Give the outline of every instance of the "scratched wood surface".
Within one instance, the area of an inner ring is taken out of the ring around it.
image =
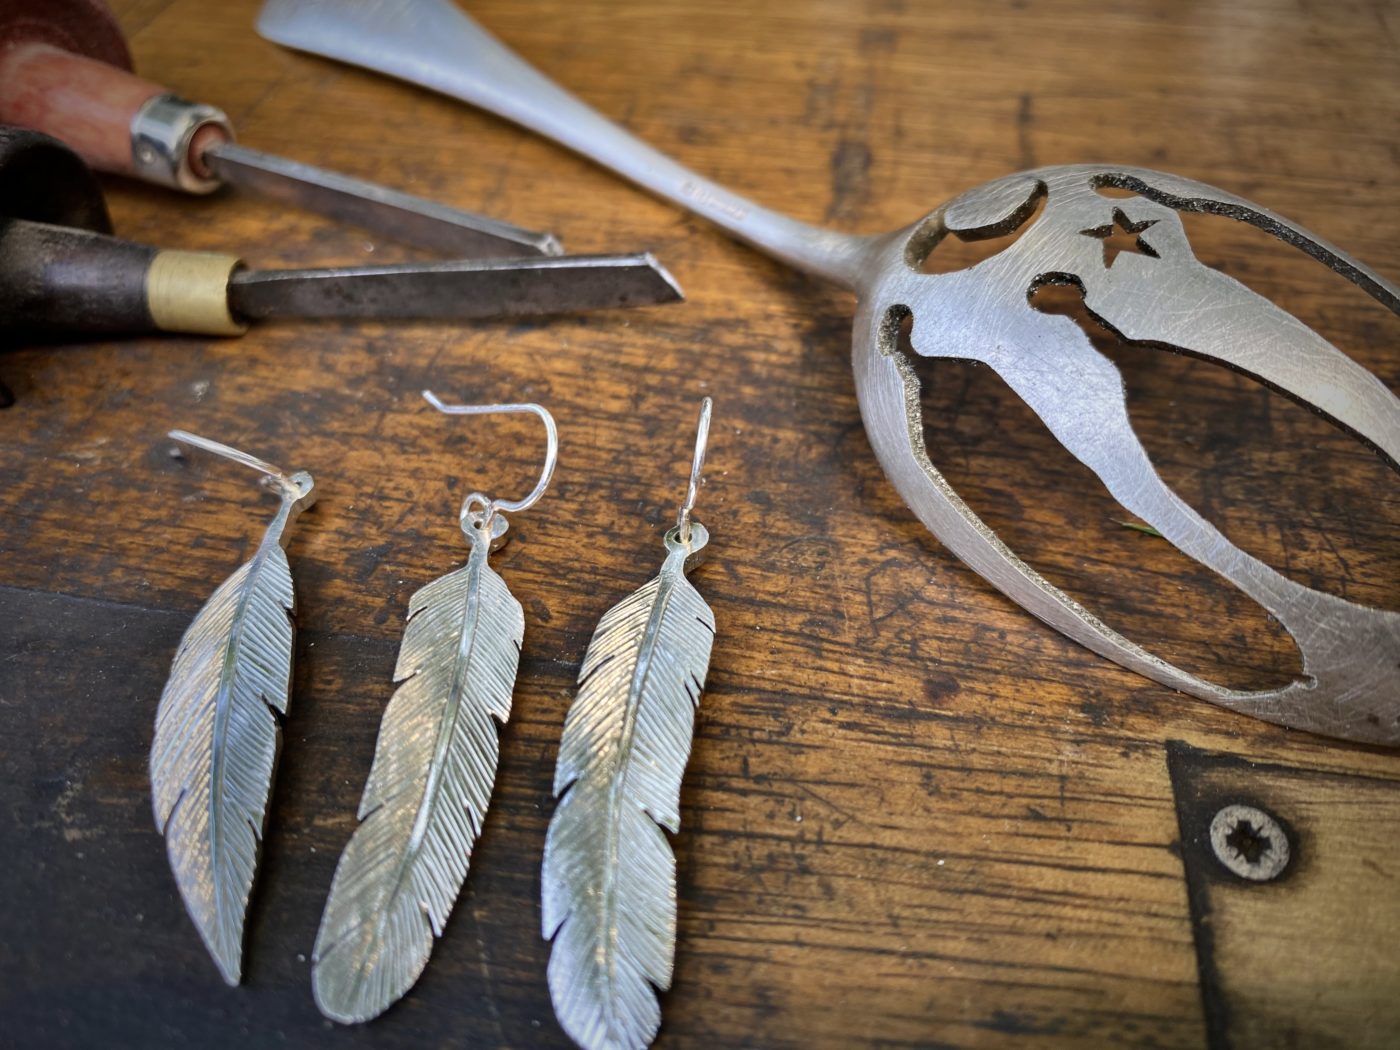
[[[228,111],[246,143],[559,233],[573,251],[653,249],[688,291],[686,305],[521,325],[266,325],[233,342],[172,338],[17,351],[0,357],[14,404],[0,412],[0,798],[0,1031],[14,1046],[565,1046],[545,989],[537,878],[558,734],[584,648],[600,613],[653,573],[683,477],[697,398],[714,395],[716,424],[699,514],[715,534],[710,562],[694,576],[720,624],[682,804],[679,947],[662,1046],[1222,1046],[1204,997],[1165,741],[1375,784],[1400,781],[1400,757],[1257,724],[1128,674],[1047,630],[990,589],[927,536],[880,473],[862,431],[847,364],[851,303],[541,141],[440,98],[273,47],[254,36],[251,1],[124,0],[116,5],[143,74]],[[483,0],[472,9],[499,36],[603,111],[699,170],[799,217],[862,233],[900,227],[968,186],[1031,165],[1105,158],[1169,169],[1245,194],[1300,221],[1393,277],[1400,275],[1400,16],[1391,4],[993,2],[955,6],[882,1],[778,4]],[[558,416],[563,448],[556,482],[495,562],[526,609],[526,644],[494,802],[464,895],[420,985],[372,1026],[334,1029],[311,1004],[308,956],[335,861],[353,826],[410,593],[461,560],[453,514],[466,491],[528,487],[541,446],[528,420],[447,420],[418,399],[425,386],[465,400],[541,400]],[[178,637],[210,591],[246,555],[273,506],[235,466],[172,454],[163,432],[178,425],[315,473],[323,495],[289,548],[300,601],[295,691],[247,939],[244,987],[223,988],[183,912],[150,818],[145,766],[156,702]],[[1240,687],[1284,681],[1299,667],[1289,641],[1266,615],[1159,540],[1121,525],[1126,516],[987,370],[945,362],[925,372],[931,453],[969,502],[1041,571],[1137,641]],[[1166,478],[1233,538],[1298,580],[1387,608],[1400,607],[1400,509],[1395,476],[1376,457],[1290,403],[1221,369],[1159,351],[1100,344],[1124,366],[1133,417]],[[265,267],[407,257],[410,252],[252,198],[189,199],[110,181],[117,230],[162,246],[229,249]],[[1207,218],[1189,226],[1198,255],[1280,301],[1398,388],[1400,322],[1303,257]],[[1345,961],[1317,908],[1298,909],[1311,951],[1291,977]],[[1394,870],[1368,875],[1344,838],[1328,856],[1352,893],[1394,893]]]

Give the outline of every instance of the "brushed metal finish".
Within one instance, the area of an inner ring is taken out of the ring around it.
[[[726,188],[687,169],[636,138],[554,84],[494,38],[449,0],[267,0],[258,17],[257,31],[276,43],[363,66],[459,99],[516,122],[570,148],[720,226],[738,238],[790,264],[850,286],[849,270],[860,261],[852,252],[854,238],[799,222],[761,207]]]
[[[1163,483],[1130,425],[1121,374],[1072,319],[1038,312],[1027,298],[1038,284],[1053,281],[1082,286],[1089,311],[1131,339],[1174,348],[1230,366],[1291,395],[1357,434],[1393,464],[1400,459],[1400,402],[1380,381],[1279,307],[1194,258],[1177,210],[1204,211],[1247,222],[1309,252],[1391,309],[1400,311],[1400,289],[1320,239],[1245,200],[1190,180],[1142,169],[1088,165],[1050,168],[1008,177],[965,194],[917,224],[886,239],[867,264],[868,287],[857,313],[854,366],[863,419],[878,458],[910,507],[944,544],[1015,601],[1084,645],[1161,683],[1272,722],[1359,741],[1400,745],[1400,614],[1359,605],[1297,584],[1235,546]],[[1278,689],[1232,691],[1175,667],[1113,631],[1014,555],[957,496],[932,464],[924,445],[917,379],[896,344],[896,329],[904,313],[912,314],[911,343],[920,356],[965,358],[989,364],[1038,415],[1061,443],[1096,474],[1119,502],[1191,557],[1234,583],[1279,620],[1299,647],[1305,677]],[[937,276],[917,272],[919,263],[948,231],[976,236],[1016,229],[1042,197],[1043,210],[1008,248],[966,270]],[[1117,209],[1134,224],[1153,223],[1139,234],[1154,254],[1121,253],[1107,266],[1098,231]],[[1106,185],[1135,191],[1138,197],[1108,199],[1097,191]]]
[[[1316,409],[1381,452],[1392,466],[1400,462],[1400,401],[1378,381],[1294,317],[1193,257],[1177,212],[1198,210],[1249,223],[1302,250],[1399,314],[1400,288],[1314,234],[1242,198],[1188,179],[1134,167],[1080,165],[1025,172],[971,190],[907,228],[884,236],[857,237],[809,226],[771,212],[683,168],[584,105],[522,61],[447,0],[268,0],[259,20],[260,32],[279,43],[369,67],[483,107],[574,149],[779,259],[852,290],[859,298],[853,341],[853,364],[862,416],[877,457],[907,503],[942,542],[1012,600],[1085,646],[1160,683],[1279,724],[1368,743],[1400,745],[1400,616],[1297,585],[1230,543],[1161,481],[1127,420],[1121,375],[1070,319],[1039,313],[1026,300],[1041,283],[1068,283],[1083,288],[1088,309],[1128,338],[1200,355],[1241,370]],[[1101,478],[1115,498],[1189,555],[1234,583],[1283,623],[1300,649],[1305,677],[1281,688],[1249,692],[1227,689],[1166,662],[1112,630],[1021,561],[972,513],[932,465],[923,443],[917,380],[896,346],[895,329],[906,313],[913,316],[913,347],[921,355],[979,360],[991,365],[1043,419],[1057,439]],[[1009,248],[963,271],[939,275],[918,273],[918,262],[944,236],[1013,231],[1026,221],[1042,196],[1045,208]],[[1117,222],[1116,209],[1152,251],[1104,258],[1102,233]],[[1139,196],[1112,200],[1096,192],[1105,185],[1128,189]]]
[[[570,1036],[588,1050],[647,1047],[655,1036],[661,1019],[655,990],[670,986],[676,934],[675,857],[661,827],[678,832],[680,784],[690,751],[694,716],[708,667],[715,626],[712,612],[685,576],[685,568],[708,542],[706,527],[692,520],[687,543],[676,526],[666,534],[667,556],[659,575],[602,616],[581,668],[579,690],[566,718],[554,782],[558,804],[547,833],[542,874],[543,935],[553,942],[547,977],[557,1017]]]
[[[264,472],[282,502],[254,555],[214,592],[181,639],[158,709],[150,765],[155,823],[166,840],[169,861],[183,900],[223,978],[229,985],[239,984],[245,916],[255,872],[281,734],[275,712],[286,714],[292,661],[294,600],[292,580],[284,549],[295,517],[313,502],[313,480],[303,471],[288,476],[252,457],[182,432],[171,435]]]
[[[498,729],[509,717],[524,628],[522,607],[487,563],[491,537],[469,521],[462,523],[472,549],[466,565],[414,593],[394,677],[400,684],[384,713],[372,769],[360,804],[358,825],[338,864],[314,948],[313,986],[316,1003],[324,1015],[343,1023],[364,1022],[378,1015],[413,986],[429,960],[434,938],[440,936],[465,879],[472,849],[488,809],[498,761]],[[506,519],[497,515],[492,532],[503,533]]]

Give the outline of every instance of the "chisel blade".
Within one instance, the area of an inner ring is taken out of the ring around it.
[[[326,215],[337,220],[368,229],[399,242],[415,244],[456,258],[515,257],[530,255],[558,256],[564,251],[553,234],[528,230],[502,221],[413,196],[340,173],[226,142],[206,148],[202,158],[221,181],[251,192]]]
[[[229,280],[229,306],[238,318],[251,321],[279,318],[439,319],[458,320],[541,315],[658,304],[683,300],[683,294],[672,276],[649,253],[635,254],[414,263],[387,266],[301,270],[239,271]]]

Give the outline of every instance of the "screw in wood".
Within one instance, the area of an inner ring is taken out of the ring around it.
[[[1276,819],[1259,808],[1243,804],[1229,804],[1217,811],[1211,822],[1209,834],[1212,849],[1217,859],[1233,874],[1253,882],[1266,882],[1278,878],[1288,866],[1291,852],[1287,836]]]

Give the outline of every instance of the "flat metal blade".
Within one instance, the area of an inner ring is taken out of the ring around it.
[[[678,302],[685,298],[675,280],[649,253],[637,254],[418,263],[370,267],[235,272],[228,287],[230,309],[241,319],[301,318],[422,319],[463,320],[553,314]]]
[[[511,224],[430,201],[339,173],[226,142],[207,148],[202,157],[220,180],[242,189],[331,217],[341,222],[365,228],[396,241],[418,245],[446,255],[463,258],[516,257],[531,255],[560,256],[564,250],[553,234],[528,230]]]

